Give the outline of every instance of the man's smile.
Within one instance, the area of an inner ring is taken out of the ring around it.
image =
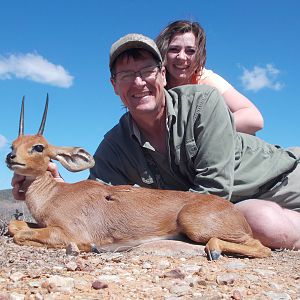
[[[149,91],[145,91],[145,92],[136,93],[131,96],[134,98],[143,98],[151,95],[153,94]]]

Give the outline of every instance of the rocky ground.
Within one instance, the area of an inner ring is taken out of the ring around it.
[[[71,249],[65,249],[57,250],[24,246],[19,246],[13,243],[11,238],[3,235],[0,238],[0,299],[16,300],[21,299],[170,299],[262,299],[300,299],[300,251],[281,251],[273,252],[271,258],[261,259],[238,258],[223,256],[217,261],[207,261],[202,246],[187,246],[183,242],[168,241],[164,242],[158,247],[156,243],[142,246],[127,252],[116,253],[90,254],[79,253]],[[175,249],[170,249],[170,242],[176,245]]]
[[[202,246],[196,246],[174,241],[167,241],[149,244],[135,248],[127,252],[92,254],[78,253],[74,248],[57,250],[14,245],[12,238],[5,236],[9,220],[17,217],[24,218],[28,221],[32,220],[25,204],[21,201],[12,201],[5,193],[5,200],[0,201],[0,300],[14,300],[29,299],[42,300],[63,299],[165,299],[169,300],[182,299],[201,299],[205,300],[230,299],[281,299],[300,299],[300,251],[273,251],[271,257],[263,259],[254,259],[223,256],[217,261],[208,261],[206,257]]]

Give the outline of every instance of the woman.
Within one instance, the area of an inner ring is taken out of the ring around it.
[[[223,78],[210,70],[205,69],[206,55],[206,39],[204,30],[199,23],[181,20],[172,23],[163,30],[156,39],[157,46],[161,52],[167,72],[167,88],[172,88],[176,86],[188,84],[206,84],[214,87],[218,89],[222,95],[229,108],[232,112],[234,116],[237,131],[250,134],[254,134],[259,130],[263,128],[263,119],[261,114],[254,104],[238,91]]]

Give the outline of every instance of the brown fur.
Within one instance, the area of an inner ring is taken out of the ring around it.
[[[26,191],[26,202],[31,213],[40,228],[34,228],[29,224],[22,221],[12,221],[9,226],[9,231],[17,244],[53,247],[64,247],[72,242],[76,243],[81,250],[88,251],[95,245],[100,249],[116,249],[122,247],[130,247],[148,241],[159,239],[176,238],[184,235],[194,242],[206,244],[207,252],[219,255],[222,251],[255,257],[265,257],[270,255],[270,249],[265,247],[257,240],[253,239],[251,230],[243,215],[229,201],[213,195],[204,195],[196,193],[165,190],[157,190],[128,186],[109,186],[96,181],[86,180],[72,184],[55,181],[46,169],[50,159],[57,159],[69,170],[79,170],[90,167],[94,164],[93,159],[83,148],[54,147],[49,144],[42,135],[28,136],[20,135],[13,143],[12,151],[7,158],[8,167],[19,174],[28,176],[22,188]],[[37,145],[43,145],[44,151],[38,152],[33,149]]]

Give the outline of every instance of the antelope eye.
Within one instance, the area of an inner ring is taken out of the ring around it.
[[[35,145],[33,146],[33,150],[37,152],[43,152],[44,148],[44,146],[39,144],[40,145]]]

